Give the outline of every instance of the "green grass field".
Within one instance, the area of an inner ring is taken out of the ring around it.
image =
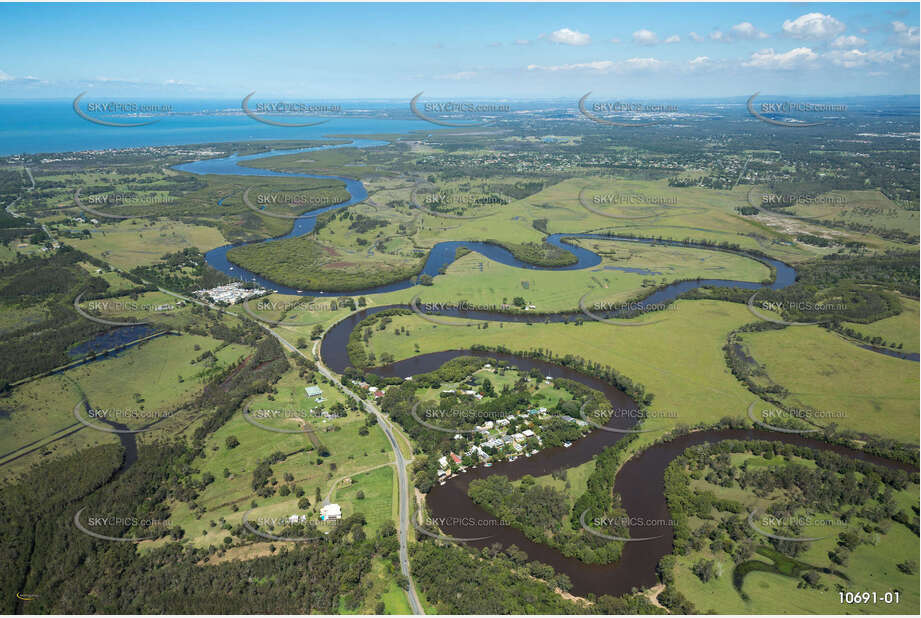
[[[902,307],[902,312],[898,315],[867,324],[861,324],[845,322],[842,326],[849,327],[865,336],[874,337],[878,336],[889,342],[901,343],[903,346],[899,351],[908,353],[913,352],[917,353],[921,348],[919,344],[919,325],[921,321],[919,317],[919,301],[900,296],[899,301]]]
[[[375,529],[392,515],[392,474],[386,466],[363,475],[362,471],[389,463],[393,459],[390,447],[382,431],[375,425],[365,437],[358,432],[364,421],[363,414],[352,412],[345,418],[326,420],[307,414],[305,421],[311,424],[320,441],[331,453],[319,466],[316,462],[319,455],[307,433],[277,433],[254,425],[243,419],[242,412],[235,415],[208,438],[205,449],[206,457],[199,465],[200,474],[209,473],[217,479],[202,492],[196,502],[206,508],[206,512],[199,520],[186,503],[175,503],[171,519],[186,530],[186,537],[193,544],[204,546],[218,543],[226,533],[219,526],[211,527],[210,522],[224,520],[236,526],[253,499],[260,506],[251,517],[283,517],[302,512],[297,508],[298,498],[294,493],[284,497],[277,492],[270,499],[257,496],[251,487],[252,472],[259,462],[275,452],[294,453],[285,460],[272,465],[273,477],[282,485],[285,472],[295,477],[292,484],[303,489],[311,505],[309,512],[319,508],[315,496],[319,487],[322,502],[335,481],[344,476],[352,476],[357,482],[347,488],[339,487],[336,492],[345,516],[365,507],[370,529]],[[258,410],[308,410],[318,404],[306,398],[304,387],[308,384],[292,369],[276,384],[277,394],[254,396],[248,403],[252,413]],[[324,408],[345,400],[345,395],[328,385],[320,383],[325,399]],[[265,426],[286,429],[299,429],[301,424],[289,419],[269,420],[257,419]],[[239,446],[227,449],[226,441],[231,435],[237,438]],[[359,490],[365,491],[366,500],[356,500],[353,495]]]
[[[784,401],[789,407],[837,413],[826,422],[836,421],[840,427],[917,443],[919,378],[917,364],[862,349],[817,326],[797,326],[778,331],[745,334],[743,338],[752,355],[766,370],[772,381],[785,387],[790,393]],[[825,419],[819,419],[820,424],[826,424]]]
[[[162,255],[192,247],[197,248],[204,252],[227,243],[216,228],[171,221],[157,220],[132,219],[113,223],[108,223],[92,230],[92,237],[88,239],[66,239],[64,242],[90,255],[104,260],[118,268],[129,270],[140,265],[149,265],[157,262]]]
[[[196,358],[210,350],[216,358],[216,367],[227,367],[246,354],[246,348],[238,345],[225,345],[211,338],[194,335],[161,337],[129,349],[115,357],[105,358],[68,370],[65,376],[50,376],[19,386],[0,400],[0,408],[9,412],[0,417],[0,453],[8,454],[0,462],[5,462],[39,445],[45,447],[0,468],[3,475],[7,476],[48,457],[56,457],[91,444],[117,442],[114,434],[81,427],[73,415],[74,406],[81,401],[80,390],[85,393],[94,409],[109,411],[110,417],[132,428],[138,428],[160,417],[165,418],[155,429],[138,435],[140,440],[155,439],[175,434],[195,416],[189,411],[176,411],[199,392],[203,386],[198,375],[215,371],[210,362],[196,362]],[[72,429],[81,429],[72,436],[56,440]]]

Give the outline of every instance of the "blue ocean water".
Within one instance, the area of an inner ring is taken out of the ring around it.
[[[439,128],[420,120],[378,118],[334,117],[322,125],[295,128],[271,126],[252,119],[241,113],[240,100],[162,102],[173,106],[174,114],[144,117],[106,115],[101,117],[111,121],[128,123],[160,118],[155,124],[138,127],[113,127],[97,125],[82,118],[74,112],[71,100],[54,101],[34,101],[0,102],[0,155],[47,153],[236,141],[292,139],[315,139],[337,134],[407,133],[411,131],[423,131]],[[374,107],[362,102],[353,107],[375,111]],[[284,122],[294,122],[319,119],[290,117]],[[378,109],[393,108],[394,104],[380,105]],[[350,106],[343,104],[343,110],[348,111]]]

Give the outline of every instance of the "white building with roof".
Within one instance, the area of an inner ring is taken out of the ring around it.
[[[321,507],[320,512],[321,516],[321,520],[326,521],[342,519],[341,506],[332,502]]]

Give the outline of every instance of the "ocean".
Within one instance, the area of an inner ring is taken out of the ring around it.
[[[0,102],[0,155],[49,153],[238,141],[290,139],[316,139],[335,134],[407,133],[416,130],[428,130],[440,128],[421,120],[358,117],[334,118],[321,125],[295,128],[270,126],[242,114],[239,100],[165,102],[173,107],[174,114],[159,116],[160,120],[154,124],[137,127],[114,127],[97,125],[75,114],[70,100],[56,101],[34,101]],[[141,117],[104,115],[107,120],[126,123],[149,120],[156,117]],[[378,112],[386,107],[381,105],[376,109],[367,103],[355,103],[354,108]],[[283,118],[285,122],[315,121],[316,117],[301,119],[292,116]],[[386,108],[393,110],[395,104],[387,104]],[[350,107],[345,103],[342,108],[347,111]]]

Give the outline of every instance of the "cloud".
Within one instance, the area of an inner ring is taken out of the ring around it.
[[[551,41],[556,43],[574,46],[583,46],[588,45],[591,41],[590,35],[566,28],[562,28],[551,33],[547,38]]]
[[[730,42],[731,38],[728,35],[717,29],[708,35],[711,40],[718,42]]]
[[[531,41],[523,39],[518,39],[514,41],[515,46],[516,45],[522,46],[526,45],[530,45]]]
[[[863,46],[867,44],[866,40],[853,35],[847,36],[838,36],[830,45],[831,47],[837,49],[855,48]]]
[[[545,66],[533,64],[527,66],[527,71],[547,71],[552,72],[590,70],[606,72],[614,66],[614,62],[609,60],[599,61],[550,66]]]
[[[657,34],[647,29],[641,29],[634,32],[632,36],[634,43],[648,46],[657,44],[659,42]]]
[[[592,71],[606,73],[613,72],[620,73],[644,71],[654,71],[664,67],[666,63],[655,58],[633,58],[617,62],[609,60],[548,66],[532,64],[527,66],[528,71],[568,72],[579,71]]]
[[[712,68],[715,64],[713,60],[706,56],[699,56],[689,61],[688,62],[688,67],[693,71],[705,70]]]
[[[437,79],[452,80],[456,81],[463,80],[467,80],[471,79],[477,75],[477,73],[472,71],[463,71],[455,73],[439,75],[434,77]]]
[[[614,37],[610,39],[610,42],[614,44],[618,44],[621,43],[621,39],[616,37]]]
[[[858,68],[867,66],[873,64],[879,64],[890,63],[899,55],[895,52],[883,52],[871,50],[866,52],[857,49],[853,49],[848,51],[838,50],[828,52],[823,55],[836,65],[845,68]]]
[[[501,42],[492,42],[488,44],[488,47],[495,48],[500,47],[504,44]]]
[[[663,41],[667,44],[678,43],[680,43],[681,39],[679,35],[672,35],[667,38]]]
[[[742,22],[731,27],[733,37],[737,39],[744,40],[764,39],[769,37],[767,34],[759,30],[750,22]]]
[[[898,45],[905,47],[917,48],[921,39],[919,36],[919,26],[909,27],[905,23],[898,21],[894,21],[891,25]]]
[[[782,27],[785,34],[795,39],[830,39],[840,34],[847,28],[844,24],[830,15],[819,13],[807,13],[793,20],[785,20]]]
[[[9,81],[13,79],[13,77],[1,70],[0,71],[0,82],[7,81]]]
[[[689,34],[689,38],[695,42],[700,42],[704,40],[704,37],[703,37],[695,32],[690,32]]]
[[[741,63],[746,67],[766,69],[789,70],[800,68],[809,65],[818,59],[818,55],[813,52],[809,47],[799,47],[783,53],[776,53],[773,48],[766,49],[753,53],[749,61]]]

